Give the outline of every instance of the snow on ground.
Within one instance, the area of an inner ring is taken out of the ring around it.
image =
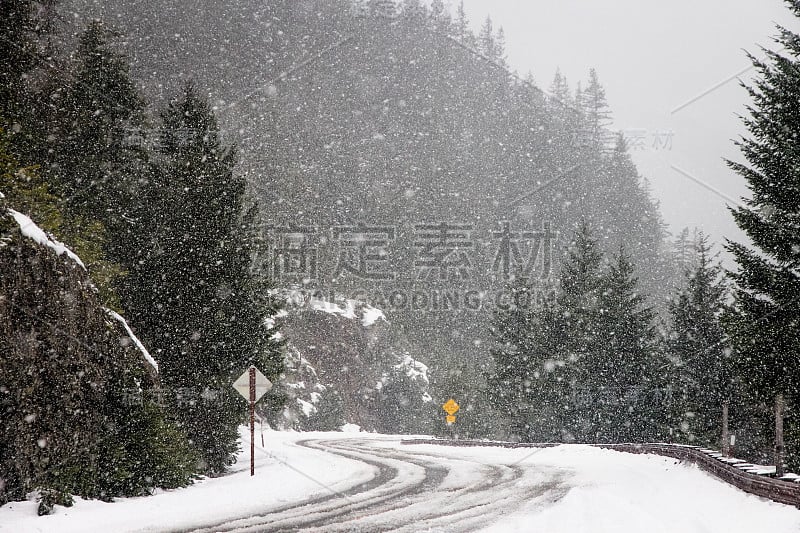
[[[54,515],[38,517],[36,501],[14,502],[0,508],[0,533],[100,533],[145,532],[188,529],[260,512],[289,503],[342,490],[373,478],[376,469],[363,463],[296,446],[294,441],[322,436],[347,439],[347,434],[281,432],[264,431],[266,448],[262,448],[258,428],[256,432],[256,468],[254,477],[249,476],[249,431],[242,428],[242,439],[246,444],[231,474],[219,478],[202,480],[187,488],[160,492],[153,496],[137,498],[120,498],[114,503],[78,500],[72,508],[57,507]]]
[[[762,499],[739,490],[701,471],[698,467],[660,456],[628,454],[586,446],[562,446],[539,450],[522,463],[542,467],[562,468],[571,473],[568,482],[572,487],[563,498],[554,503],[531,502],[530,506],[486,529],[487,532],[540,531],[551,533],[620,533],[632,532],[665,533],[754,533],[758,532],[785,533],[800,531],[800,510]]]
[[[543,449],[401,445],[400,438],[362,433],[305,433],[265,432],[266,448],[262,449],[258,433],[256,477],[250,478],[247,454],[242,453],[233,473],[221,478],[204,480],[186,489],[162,492],[152,497],[120,499],[114,504],[80,500],[72,509],[58,507],[55,516],[36,517],[36,502],[13,503],[0,508],[0,533],[183,530],[249,516],[238,525],[267,524],[278,514],[299,525],[308,512],[303,507],[263,517],[268,511],[351,488],[378,475],[377,467],[330,453],[329,443],[317,449],[302,448],[296,442],[309,439],[346,440],[359,447],[349,457],[377,460],[392,465],[399,477],[372,488],[372,495],[395,492],[406,503],[378,508],[359,508],[338,525],[362,525],[367,533],[371,526],[390,525],[404,531],[433,531],[444,533],[452,529],[501,533],[539,531],[550,533],[762,533],[800,532],[800,510],[746,494],[700,471],[697,467],[659,456],[629,454],[580,445],[566,445]],[[345,500],[319,504],[316,509],[320,517],[326,505],[335,509],[371,499],[369,494],[358,493]],[[445,477],[422,485],[431,469],[419,466],[420,459],[444,469]],[[246,443],[249,435],[244,430],[241,436]],[[492,471],[503,475],[492,478]]]

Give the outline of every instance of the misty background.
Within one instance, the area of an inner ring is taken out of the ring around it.
[[[702,229],[718,245],[725,237],[737,241],[747,240],[728,212],[726,196],[736,200],[748,194],[743,180],[728,169],[722,158],[741,159],[733,141],[745,131],[738,116],[744,113],[749,97],[738,81],[749,81],[754,71],[744,51],[763,59],[762,47],[774,49],[775,23],[796,31],[798,23],[781,0],[678,0],[671,2],[616,0],[612,2],[520,0],[464,0],[472,27],[477,31],[488,13],[505,32],[509,66],[523,74],[530,71],[539,85],[546,88],[558,67],[572,85],[586,79],[589,68],[596,68],[613,113],[613,127],[624,132],[628,140],[639,140],[639,146],[629,150],[643,177],[649,180],[671,234],[676,234],[685,227]],[[673,165],[720,192],[716,194],[676,170]]]

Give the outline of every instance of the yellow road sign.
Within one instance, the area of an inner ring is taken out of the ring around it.
[[[452,424],[455,423],[456,419],[456,416],[452,415],[447,415],[446,417],[446,421],[448,424]]]
[[[461,408],[451,397],[442,407],[450,416],[454,415]]]

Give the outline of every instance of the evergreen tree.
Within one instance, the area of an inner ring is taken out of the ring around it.
[[[524,378],[525,410],[514,414],[524,422],[527,433],[527,440],[537,442],[570,442],[575,440],[576,386],[576,363],[563,355],[570,339],[570,333],[565,327],[564,317],[556,302],[546,301],[543,305],[532,310],[531,326],[525,338]]]
[[[115,315],[102,307],[88,275],[79,262],[22,236],[8,210],[43,218],[49,226],[59,228],[64,218],[58,199],[47,191],[33,169],[23,169],[7,151],[6,140],[0,129],[0,264],[0,421],[0,502],[22,498],[33,489],[41,489],[40,513],[51,512],[53,503],[70,504],[70,494],[107,499],[119,495],[139,495],[157,487],[185,486],[191,479],[193,463],[185,439],[156,402],[159,390],[157,376]]]
[[[528,424],[529,410],[528,394],[532,385],[529,380],[532,363],[529,359],[529,339],[533,323],[530,307],[523,303],[530,300],[530,288],[523,282],[517,281],[510,286],[509,293],[510,300],[507,305],[499,306],[492,321],[490,332],[493,345],[489,352],[493,360],[493,367],[487,379],[488,398],[492,406],[505,417],[509,424],[511,434],[517,438],[527,439],[529,432]]]
[[[569,387],[571,396],[574,400],[571,405],[569,414],[565,414],[565,428],[574,440],[585,441],[591,438],[591,417],[594,389],[593,376],[586,372],[587,358],[595,345],[598,332],[595,325],[602,278],[602,264],[603,256],[597,241],[585,220],[576,231],[567,255],[562,264],[560,276],[560,290],[557,299],[558,320],[560,321],[565,341],[561,351],[563,359],[567,362],[569,373],[565,386]]]
[[[569,87],[566,77],[561,72],[558,68],[551,83],[549,90],[550,95],[557,101],[566,104],[570,103],[573,100],[570,94]]]
[[[584,122],[582,133],[586,138],[589,145],[597,151],[603,152],[609,143],[609,134],[607,129],[611,122],[611,115],[606,97],[605,90],[600,83],[596,70],[590,68],[588,85],[581,91],[578,103],[582,111]]]
[[[800,116],[800,35],[781,27],[777,42],[785,50],[781,52],[768,51],[765,62],[749,55],[760,77],[747,89],[753,101],[749,117],[743,120],[750,134],[737,143],[747,163],[729,162],[729,167],[746,180],[753,197],[744,200],[744,205],[732,210],[736,223],[750,238],[754,247],[728,241],[727,247],[738,263],[738,270],[732,274],[735,284],[734,312],[726,323],[736,354],[737,366],[751,392],[762,398],[784,396],[788,407],[800,407],[800,322],[800,189],[800,145],[797,132],[797,123]],[[789,442],[790,461],[796,464],[800,455],[798,442]],[[800,4],[788,1],[789,9],[800,18]],[[794,431],[790,423],[787,433]]]
[[[602,262],[603,256],[589,226],[584,222],[577,230],[567,256],[562,266],[560,277],[560,292],[558,298],[559,308],[563,317],[566,329],[570,331],[571,343],[569,351],[572,362],[577,361],[582,353],[586,353],[593,340],[593,324],[600,294],[600,284],[602,277]]]
[[[697,259],[696,255],[697,247],[697,235],[692,236],[688,228],[683,228],[675,239],[672,246],[675,266],[683,273],[693,268]]]
[[[721,321],[722,314],[725,309],[726,285],[721,268],[713,263],[706,237],[701,234],[696,243],[697,264],[686,268],[686,283],[669,306],[672,323],[672,331],[667,344],[669,356],[675,366],[673,388],[677,400],[670,423],[677,434],[685,441],[709,447],[719,446],[721,411],[722,403],[731,399],[731,378],[728,357],[729,352]]]
[[[420,0],[403,0],[401,6],[401,12],[404,17],[420,21],[427,17],[427,10]]]
[[[641,267],[641,289],[657,302],[666,302],[671,295],[671,280],[675,278],[674,267],[662,265],[663,245],[666,235],[665,227],[657,208],[642,184],[642,179],[628,152],[627,143],[620,133],[612,150],[599,160],[600,168],[586,178],[593,186],[595,197],[601,201],[586,206],[585,210],[595,220],[605,221],[598,235],[601,241],[611,244],[625,243],[632,260]]]
[[[434,23],[437,30],[447,34],[451,33],[452,19],[449,11],[443,0],[432,0],[431,5],[430,15]]]
[[[536,307],[532,305],[532,289],[522,280],[516,281],[511,291],[514,305],[496,313],[491,332],[494,342],[492,353],[495,365],[488,383],[493,405],[511,421],[511,433],[525,440],[565,441],[584,440],[589,430],[591,402],[583,401],[594,391],[583,369],[596,337],[594,327],[601,277],[602,255],[586,224],[582,224],[576,233],[561,271],[559,291],[555,301]]]
[[[221,473],[233,460],[244,404],[230,385],[237,376],[253,363],[271,379],[277,379],[284,363],[264,320],[275,313],[274,302],[266,296],[269,288],[258,274],[250,271],[254,238],[251,213],[246,210],[245,180],[235,172],[235,151],[221,142],[217,122],[207,102],[189,84],[162,114],[159,145],[160,158],[145,192],[142,212],[137,215],[137,232],[148,245],[146,252],[127,265],[130,272],[124,301],[137,327],[162,362],[162,380],[172,390],[172,399],[183,427],[203,459],[202,469],[211,473]]]
[[[29,0],[4,0],[2,6],[2,17],[0,17],[0,33],[3,37],[0,41],[0,63],[3,67],[0,71],[0,119],[13,122],[20,118],[30,101],[25,83],[25,77],[40,64],[43,58],[44,47],[40,38],[52,29],[53,0],[47,0],[36,2]]]
[[[478,47],[480,52],[490,59],[497,59],[497,45],[491,17],[487,16],[478,35]]]
[[[469,23],[464,5],[464,1],[461,0],[458,6],[456,15],[455,26],[456,37],[463,42],[466,42],[470,37]]]
[[[82,255],[107,305],[118,307],[114,284],[118,283],[123,273],[118,264],[132,253],[130,220],[134,201],[145,166],[143,147],[129,144],[131,133],[142,129],[144,103],[130,77],[127,60],[116,48],[117,34],[98,21],[93,21],[81,35],[74,58],[74,74],[63,91],[57,89],[53,98],[56,108],[51,119],[50,139],[37,155],[45,163],[43,167],[55,193],[62,199],[67,219],[61,234],[66,242],[79,251],[94,247],[98,252]]]
[[[92,21],[80,37],[75,59],[74,81],[68,87],[59,119],[60,133],[63,140],[55,155],[56,179],[70,211],[101,222],[116,239],[122,241],[126,232],[127,206],[131,205],[142,169],[143,147],[129,143],[133,134],[142,132],[144,103],[130,76],[127,59],[114,48],[119,35],[99,21]],[[124,245],[114,246],[111,242],[114,260],[125,255]]]
[[[368,0],[369,13],[374,17],[383,18],[394,18],[397,14],[398,9],[395,0]]]
[[[661,407],[653,393],[663,385],[658,378],[659,339],[654,326],[654,313],[645,303],[645,297],[639,292],[633,266],[622,248],[603,277],[596,324],[597,337],[584,363],[584,378],[594,391],[592,429],[594,442],[641,442],[651,439],[660,433]]]
[[[495,38],[496,56],[501,65],[506,66],[506,41],[504,29],[500,27]]]

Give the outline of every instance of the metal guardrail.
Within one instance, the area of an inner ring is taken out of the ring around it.
[[[696,464],[703,470],[723,481],[751,494],[800,508],[800,483],[786,481],[748,472],[712,456],[696,447],[666,444],[590,444],[591,446],[623,452],[640,454],[647,453],[669,457]],[[431,444],[467,447],[482,446],[489,446],[509,448],[541,448],[559,446],[559,443],[521,443],[493,441],[427,439],[403,439],[401,444]]]

